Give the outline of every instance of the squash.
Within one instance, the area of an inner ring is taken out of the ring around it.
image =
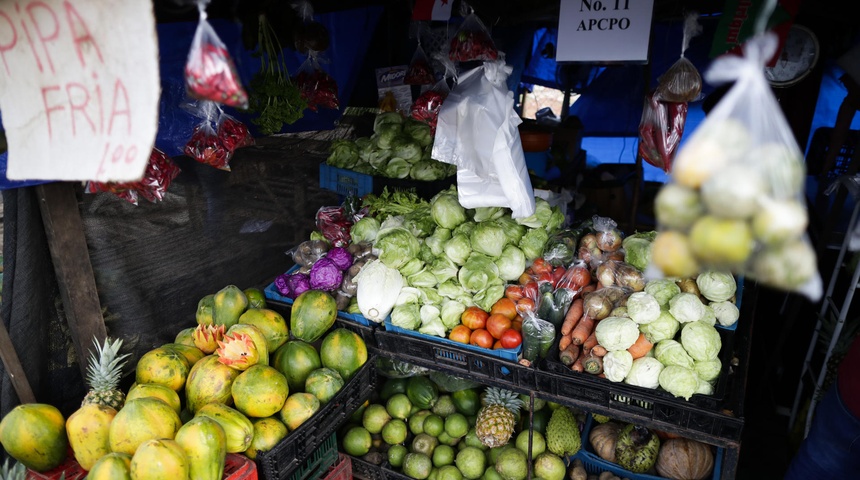
[[[604,460],[614,463],[616,462],[615,450],[618,434],[623,424],[612,421],[598,424],[592,428],[588,438],[591,445],[596,454]]]
[[[710,445],[686,438],[673,438],[665,441],[660,449],[656,464],[656,469],[660,476],[675,480],[704,480],[710,476],[714,467],[714,455]]]

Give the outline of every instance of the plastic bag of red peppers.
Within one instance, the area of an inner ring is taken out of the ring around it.
[[[413,103],[410,110],[410,116],[415,119],[428,123],[431,127],[431,131],[434,135],[439,111],[443,102],[450,92],[450,88],[448,84],[448,78],[452,77],[456,83],[456,67],[450,59],[441,54],[433,56],[446,68],[443,77],[430,88],[422,93]]]
[[[452,61],[460,62],[477,61],[486,61],[498,59],[499,54],[491,37],[488,30],[473,11],[467,15],[459,29],[450,42],[449,57]]]
[[[255,141],[248,129],[243,123],[228,114],[224,113],[218,105],[211,102],[203,101],[188,109],[201,118],[201,122],[195,127],[191,137],[185,147],[184,153],[199,162],[223,170],[230,170],[229,162],[236,149],[246,146],[253,145]]]
[[[308,109],[315,112],[320,108],[339,109],[338,87],[336,82],[333,77],[323,70],[320,65],[320,60],[316,51],[310,50],[307,58],[299,68],[297,73],[293,79],[294,83],[298,86],[303,99],[307,102]]]
[[[241,83],[234,62],[225,45],[207,20],[206,9],[209,0],[198,0],[198,7],[200,14],[198,25],[191,46],[184,71],[187,94],[192,97],[202,100],[209,100],[233,107],[244,109],[248,107],[248,96]]]
[[[85,193],[94,193],[107,192],[136,205],[140,196],[151,202],[155,203],[162,200],[171,183],[180,172],[179,167],[163,152],[153,147],[146,169],[141,180],[134,182],[86,182]]]

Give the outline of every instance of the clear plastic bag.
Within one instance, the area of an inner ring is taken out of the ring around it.
[[[514,109],[513,93],[507,88],[506,81],[512,70],[504,61],[490,61],[461,75],[457,84],[445,100],[440,111],[432,151],[433,159],[457,166],[457,188],[459,203],[465,208],[488,207],[509,207],[514,219],[531,216],[535,210],[535,197],[529,177],[518,128],[522,121]]]
[[[377,372],[387,378],[405,378],[427,374],[431,371],[424,367],[393,359],[387,357],[379,356],[376,361],[375,367]]]
[[[444,101],[450,93],[451,90],[448,84],[448,79],[452,78],[456,84],[456,68],[450,60],[441,55],[436,55],[435,58],[439,59],[445,68],[443,77],[438,81],[429,89],[422,93],[413,103],[410,109],[410,116],[415,119],[422,121],[429,124],[431,128],[431,133],[435,134],[439,112]]]
[[[197,103],[196,107],[189,107],[192,109],[197,108],[196,115],[203,119],[194,129],[191,137],[184,148],[184,153],[199,162],[223,170],[230,171],[229,162],[234,153],[225,147],[212,124],[218,119],[220,110],[214,102],[208,101],[202,101]]]
[[[524,311],[522,314],[523,319],[522,324],[522,360],[527,361],[529,365],[541,358],[545,358],[555,342],[556,336],[556,326],[548,321],[538,318],[534,311]]]
[[[688,108],[687,103],[673,103],[661,101],[656,94],[651,94],[646,97],[642,116],[639,127],[639,142],[638,151],[640,156],[648,163],[669,173],[676,150],[680,143],[685,126]]]
[[[299,89],[302,97],[307,103],[307,108],[315,112],[320,108],[339,109],[338,87],[336,82],[333,77],[323,70],[320,64],[321,60],[317,52],[309,50],[308,57],[299,68],[297,73],[293,80]]]
[[[658,85],[656,94],[659,99],[666,102],[685,103],[698,100],[702,89],[702,79],[697,69],[684,55],[691,39],[702,32],[702,28],[698,21],[698,13],[690,13],[685,18],[681,53],[681,57],[662,75],[658,79]]]
[[[187,93],[192,97],[221,103],[233,107],[244,109],[248,108],[248,96],[242,85],[231,55],[207,19],[206,8],[209,0],[198,0],[198,6],[200,14],[197,29],[193,38],[185,68],[185,80]]]
[[[451,393],[468,389],[482,387],[479,383],[439,371],[430,371],[427,376],[438,386],[440,391]]]
[[[141,180],[134,182],[115,183],[111,182],[106,183],[89,181],[85,187],[85,193],[97,193],[106,192],[114,195],[133,204],[138,205],[140,196],[153,203],[155,203],[162,200],[173,179],[180,173],[179,167],[163,152],[153,147],[150,158]]]
[[[756,35],[745,44],[743,57],[728,55],[716,59],[706,74],[706,80],[713,84],[734,83],[679,151],[674,163],[671,181],[662,187],[654,200],[659,232],[652,245],[652,264],[646,272],[647,276],[690,277],[706,269],[729,271],[754,279],[760,284],[786,291],[804,294],[812,301],[820,299],[822,287],[815,252],[806,234],[808,219],[804,190],[806,174],[803,155],[763,73],[763,67],[776,51],[778,41],[776,35],[769,33]]]
[[[408,85],[427,85],[435,83],[435,76],[429,60],[420,42],[417,47],[410,62],[403,82]]]
[[[450,59],[457,62],[480,61],[491,61],[499,59],[499,53],[492,39],[488,30],[474,12],[470,12],[466,17],[457,32],[451,40],[450,44],[449,55]]]
[[[317,227],[320,231],[325,239],[329,241],[332,246],[337,247],[347,247],[350,242],[350,230],[353,223],[350,216],[346,214],[342,206],[324,206],[319,209],[316,214],[315,221]]]
[[[250,146],[255,144],[255,140],[246,125],[234,117],[221,111],[219,115],[217,127],[217,134],[223,145],[228,151],[232,152],[241,147]]]
[[[304,0],[300,0],[292,4],[298,15],[302,19],[302,23],[296,26],[293,33],[293,41],[295,50],[300,53],[306,54],[312,51],[320,52],[326,50],[330,44],[330,35],[327,28],[322,24],[313,19],[314,12],[312,4],[308,1]]]

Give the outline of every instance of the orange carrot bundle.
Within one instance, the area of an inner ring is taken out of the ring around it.
[[[576,298],[572,303],[565,315],[561,328],[561,334],[565,336],[569,335],[581,318],[583,314],[583,310],[584,306],[582,298]]]
[[[583,357],[580,355],[576,360],[571,366],[571,370],[577,372],[584,372]]]
[[[564,350],[570,345],[571,345],[572,341],[571,337],[568,335],[562,335],[560,339],[559,340],[559,350],[560,352]]]
[[[637,339],[632,346],[631,346],[626,350],[630,353],[634,360],[638,358],[644,357],[651,349],[653,347],[652,343],[648,341],[644,333],[640,333],[639,337]]]
[[[593,330],[592,332],[585,341],[582,346],[584,353],[589,353],[597,344],[596,334]]]
[[[581,349],[580,346],[570,344],[567,348],[560,353],[560,360],[564,365],[569,366],[573,365],[580,357],[580,353]]]
[[[603,361],[602,357],[594,355],[592,351],[583,361],[584,371],[591,374],[597,375],[603,372]]]

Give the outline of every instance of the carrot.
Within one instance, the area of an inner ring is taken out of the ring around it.
[[[583,315],[581,319],[571,333],[572,343],[578,345],[582,345],[595,328],[595,320],[587,315]]]
[[[584,356],[579,356],[576,360],[571,366],[571,370],[575,371],[576,372],[584,372],[583,357]]]
[[[605,356],[607,352],[606,348],[600,344],[596,345],[591,349],[591,353],[596,356],[601,357]]]
[[[576,362],[580,355],[580,347],[576,345],[570,344],[567,348],[560,353],[560,360],[564,365],[569,366]]]
[[[582,346],[584,351],[589,351],[589,352],[597,345],[597,341],[595,332],[593,330],[592,332],[586,339]]]
[[[566,336],[570,333],[579,321],[583,313],[583,298],[578,298],[573,301],[565,315],[561,328],[561,334]]]
[[[650,351],[653,346],[653,344],[647,340],[644,333],[640,333],[640,334],[635,343],[630,347],[626,350],[630,353],[634,360],[640,358],[644,356]]]
[[[562,335],[560,339],[559,340],[559,350],[562,351],[564,350],[571,344],[572,340],[570,336],[566,335]]]
[[[603,372],[603,364],[602,357],[594,355],[595,354],[591,353],[583,360],[583,364],[585,372],[592,374],[597,375]]]

